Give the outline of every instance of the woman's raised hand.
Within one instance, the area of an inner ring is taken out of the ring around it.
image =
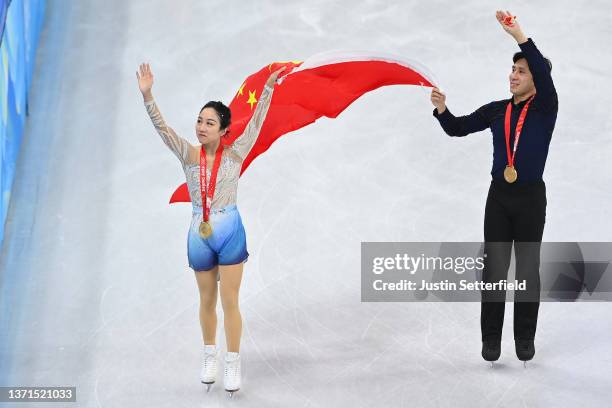
[[[266,85],[272,88],[273,88],[276,81],[280,73],[286,69],[284,66],[279,69],[273,72],[268,79]]]
[[[138,81],[139,88],[144,97],[150,95],[152,86],[154,81],[154,78],[148,63],[142,63],[139,67],[139,71],[136,72],[136,74]]]

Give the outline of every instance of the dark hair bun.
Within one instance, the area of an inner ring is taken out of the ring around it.
[[[216,112],[220,119],[220,128],[221,130],[225,129],[229,127],[231,123],[231,110],[224,104],[220,101],[210,101],[205,104],[202,108],[200,112],[206,108],[213,108]]]

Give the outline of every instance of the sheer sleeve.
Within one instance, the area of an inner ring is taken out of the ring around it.
[[[166,124],[157,105],[153,99],[152,101],[145,102],[145,106],[151,120],[156,130],[168,148],[175,154],[182,164],[186,162],[191,145],[184,139],[177,135],[175,131]]]
[[[237,138],[232,145],[231,148],[243,161],[250,151],[258,137],[269,108],[273,93],[273,89],[265,85],[253,115],[246,127],[242,135]]]

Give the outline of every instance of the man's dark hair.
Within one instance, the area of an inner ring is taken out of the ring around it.
[[[226,105],[219,101],[210,101],[204,105],[200,111],[201,112],[206,108],[213,108],[216,112],[220,119],[220,130],[226,129],[230,126],[231,122],[231,113],[230,109]]]
[[[513,58],[513,62],[516,63],[518,60],[523,59],[527,60],[523,52],[518,52],[514,54]],[[548,58],[544,57],[544,59],[546,62],[549,68],[549,71],[552,71],[552,64],[550,60]]]

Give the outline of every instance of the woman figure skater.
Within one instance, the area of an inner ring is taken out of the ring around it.
[[[239,351],[242,328],[242,322],[239,307],[239,293],[244,263],[248,257],[244,228],[236,204],[238,181],[242,164],[256,140],[265,118],[272,98],[274,83],[284,67],[271,74],[260,96],[254,113],[243,134],[228,146],[222,145],[222,138],[227,135],[231,121],[231,110],[221,102],[213,101],[207,102],[200,111],[195,124],[195,131],[199,144],[193,145],[179,136],[166,124],[152,95],[153,75],[149,64],[141,64],[136,74],[146,109],[156,130],[164,142],[179,160],[184,171],[193,207],[193,215],[188,234],[188,265],[194,270],[200,296],[200,308],[199,315],[204,345],[204,354],[201,381],[209,389],[216,379],[218,349],[216,345],[217,318],[216,313],[217,295],[219,291],[224,313],[224,325],[227,347],[224,371],[224,387],[231,395],[241,387],[240,357]]]

